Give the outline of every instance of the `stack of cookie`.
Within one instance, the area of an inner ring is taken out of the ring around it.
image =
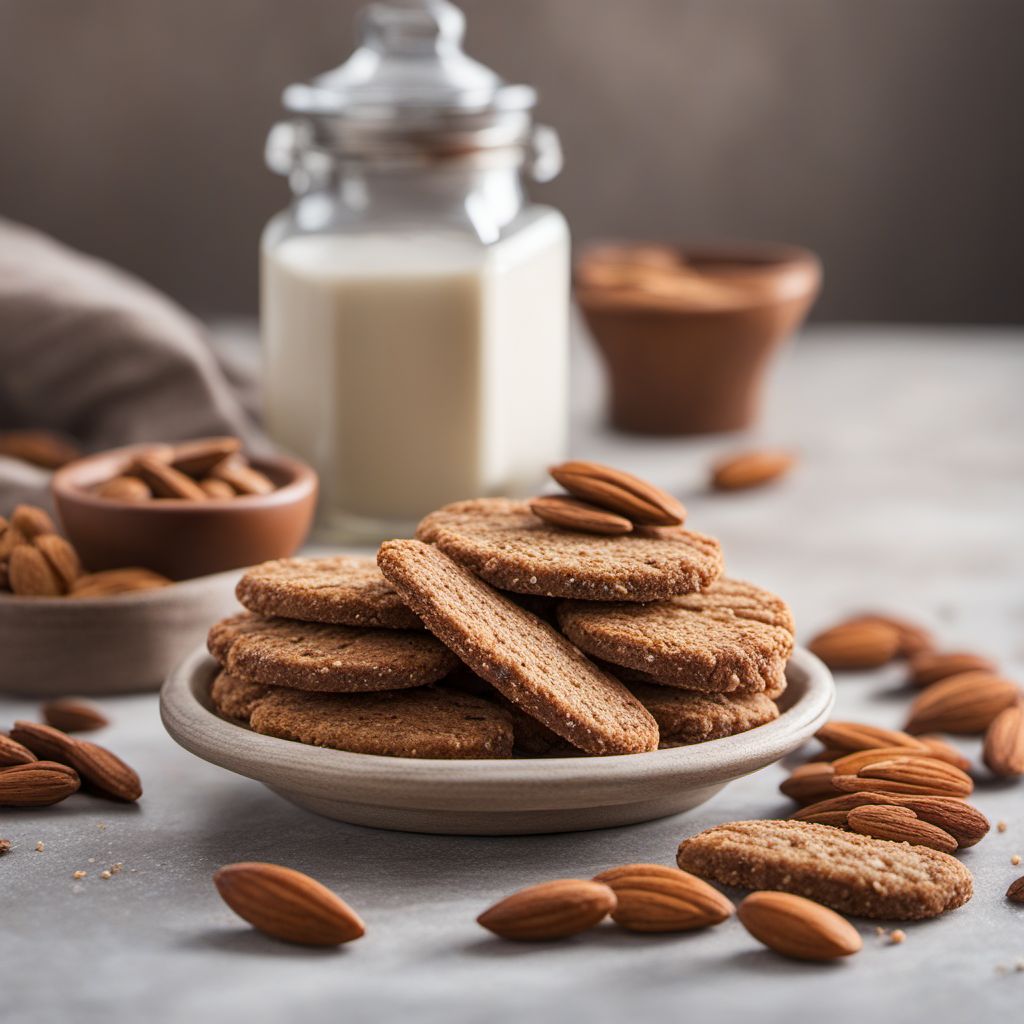
[[[223,668],[210,694],[215,708],[261,733],[351,751],[395,756],[497,758],[515,755],[628,754],[719,738],[762,725],[779,715],[774,700],[785,687],[784,668],[793,647],[793,621],[785,602],[756,586],[723,578],[721,548],[715,539],[682,528],[684,510],[674,499],[642,481],[608,468],[577,462],[555,477],[583,496],[545,499],[537,504],[482,498],[448,506],[424,518],[414,540],[387,541],[373,560],[348,557],[273,561],[249,571],[239,584],[238,597],[248,611],[216,625],[208,647]]]

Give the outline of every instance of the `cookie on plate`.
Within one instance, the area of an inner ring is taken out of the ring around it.
[[[497,588],[514,592],[595,601],[651,601],[700,590],[715,580],[722,570],[722,554],[717,540],[679,527],[639,527],[632,533],[615,537],[583,534],[552,526],[533,514],[527,503],[498,498],[485,498],[454,503],[426,516],[417,527],[417,538],[429,542]]]
[[[762,693],[729,694],[707,693],[641,684],[630,684],[630,689],[658,722],[662,747],[704,742],[741,733],[775,720],[780,712],[773,701]]]
[[[703,878],[746,889],[785,891],[809,898],[844,913],[873,919],[910,920],[929,918],[965,904],[974,893],[971,872],[952,856],[926,847],[869,838],[829,826],[791,820],[756,820],[734,822],[713,827],[681,843],[677,856],[678,866]]]
[[[249,682],[221,671],[211,685],[210,700],[215,710],[223,716],[238,721],[248,722],[255,704],[271,693],[272,688],[256,683]]]
[[[373,630],[339,625],[326,625],[262,616],[247,611],[214,624],[208,635],[208,650],[228,673],[253,683],[325,692],[359,692],[398,689],[426,685],[439,680],[458,665],[458,659],[426,631]]]
[[[712,693],[717,691],[690,689],[673,684],[666,684],[646,673],[610,663],[594,658],[596,662],[608,672],[632,688],[636,683],[696,693]],[[726,692],[729,697],[757,693],[776,701],[786,690],[788,685],[784,668],[773,679],[769,681],[763,691],[740,688]]]
[[[624,602],[562,602],[557,616],[563,632],[584,651],[607,662],[647,674],[662,685],[713,692],[762,691],[776,686],[794,647],[794,623],[787,604],[768,591],[745,582],[722,578],[701,593],[684,595],[642,605]]]
[[[397,757],[444,759],[503,758],[511,757],[513,741],[512,723],[507,713],[490,702],[475,696],[431,688],[363,694],[319,694],[277,689],[255,704],[249,721],[252,731],[307,744],[357,753]]]
[[[266,615],[314,622],[396,629],[422,629],[422,623],[402,602],[397,593],[383,577],[373,558],[341,555],[321,558],[288,558],[265,562],[248,570],[237,585],[236,594],[241,604],[251,611]]]
[[[427,628],[476,673],[526,713],[578,747],[592,754],[628,754],[657,749],[659,731],[653,718],[620,682],[600,670],[554,629],[488,585],[434,546],[413,540],[385,541],[378,553],[378,564],[409,606],[421,617]]]

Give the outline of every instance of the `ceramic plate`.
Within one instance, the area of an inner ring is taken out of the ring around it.
[[[393,830],[454,834],[497,835],[573,831],[631,824],[686,811],[708,800],[729,782],[775,762],[809,738],[827,718],[834,700],[834,683],[826,666],[809,652],[798,647],[787,668],[788,689],[779,703],[782,713],[776,721],[735,736],[694,745],[625,756],[491,760],[434,760],[386,757],[349,753],[256,734],[215,714],[209,702],[209,688],[218,668],[203,648],[195,651],[171,675],[161,691],[161,714],[167,731],[178,743],[201,758],[258,781],[295,804],[339,821]]]
[[[26,597],[0,593],[0,691],[28,696],[101,695],[157,690],[170,672],[206,635],[211,623],[237,610],[234,588],[241,571],[231,571],[181,582],[162,588],[108,597],[85,599]]]

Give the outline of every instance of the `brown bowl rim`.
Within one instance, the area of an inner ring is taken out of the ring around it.
[[[77,481],[78,471],[117,456],[126,456],[153,447],[156,441],[109,449],[82,457],[56,470],[51,481],[51,490],[58,503],[65,501],[103,510],[133,511],[144,515],[190,514],[247,509],[270,508],[291,504],[304,498],[318,485],[317,473],[305,462],[284,454],[255,455],[248,459],[256,469],[267,468],[287,476],[289,480],[266,495],[240,495],[230,499],[211,499],[203,501],[192,501],[184,499],[164,499],[142,502],[135,502],[98,496],[84,489]]]
[[[750,300],[719,308],[698,308],[665,295],[584,284],[577,279],[578,269],[587,264],[597,252],[612,250],[627,251],[660,246],[674,250],[691,259],[706,262],[734,262],[742,265],[752,274],[771,275],[787,268],[802,268],[815,276],[807,291],[814,292],[820,285],[823,267],[820,257],[811,249],[790,243],[767,241],[696,241],[692,242],[618,241],[610,239],[587,243],[573,262],[573,287],[575,300],[584,308],[625,313],[669,313],[674,315],[715,317],[733,315],[737,312],[769,307],[791,300],[794,296],[751,295]]]

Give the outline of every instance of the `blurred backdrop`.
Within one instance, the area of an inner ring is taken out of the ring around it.
[[[564,209],[577,242],[612,236],[676,239],[765,238],[810,245],[824,257],[826,286],[815,317],[830,320],[1024,322],[1024,117],[1023,3],[1018,0],[489,0],[460,0],[469,20],[467,50],[508,77],[540,88],[540,117],[559,128],[567,154],[564,175],[535,193]],[[263,167],[262,147],[285,85],[338,64],[353,48],[353,15],[362,0],[0,0],[0,215],[27,222],[132,269],[197,312],[212,315],[255,313],[257,294],[257,238],[266,219],[287,202],[286,185]]]

